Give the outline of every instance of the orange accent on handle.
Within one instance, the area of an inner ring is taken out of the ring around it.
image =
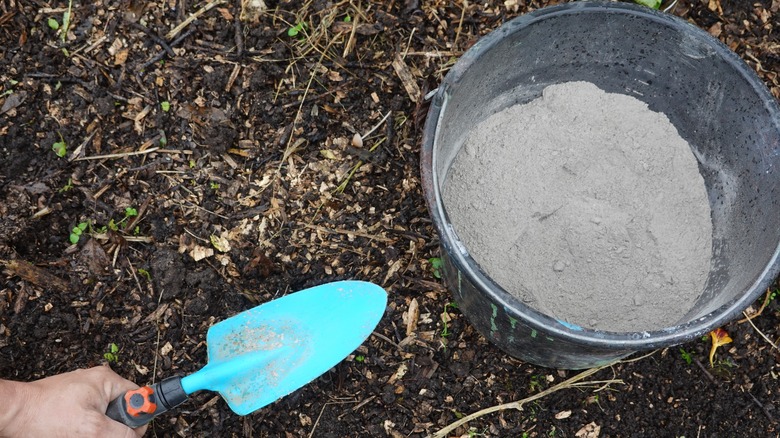
[[[124,396],[126,404],[126,410],[128,414],[134,417],[137,417],[142,414],[153,414],[157,409],[157,405],[149,399],[154,392],[152,388],[147,385],[136,390],[126,392]]]

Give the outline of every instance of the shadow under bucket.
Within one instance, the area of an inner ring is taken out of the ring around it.
[[[764,292],[777,275],[780,234],[780,175],[780,107],[757,76],[738,56],[705,32],[676,17],[630,4],[588,1],[541,9],[514,19],[480,40],[456,63],[434,95],[425,126],[421,156],[422,183],[428,207],[441,240],[444,278],[464,314],[486,338],[514,357],[545,367],[577,369],[599,366],[638,351],[670,346],[693,340],[735,318]],[[548,85],[585,80],[607,92],[630,95],[646,103],[651,111],[664,113],[693,150],[706,186],[712,217],[712,261],[706,284],[691,310],[682,309],[678,324],[655,331],[611,332],[586,329],[560,321],[531,308],[497,284],[479,267],[453,229],[441,195],[449,170],[468,133],[480,122],[503,109],[537,99]]]

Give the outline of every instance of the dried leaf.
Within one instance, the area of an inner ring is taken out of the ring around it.
[[[195,245],[189,252],[189,254],[195,261],[199,261],[206,258],[214,255],[214,249],[204,247],[199,245]]]
[[[564,419],[568,418],[572,415],[572,411],[568,410],[567,411],[563,411],[556,413],[554,417],[557,419]]]
[[[421,91],[410,70],[399,53],[396,53],[392,65],[396,73],[403,85],[412,102],[417,103],[421,97]]]
[[[721,328],[717,328],[717,329],[710,332],[711,342],[712,340],[712,345],[709,357],[711,367],[715,366],[714,365],[713,361],[717,348],[721,346],[732,342],[733,341],[725,330]]]
[[[4,114],[9,111],[21,105],[25,100],[27,96],[27,91],[20,91],[10,94],[3,103],[2,107],[0,107],[0,114]]]
[[[255,23],[259,21],[261,14],[268,8],[263,0],[242,0],[241,11],[239,16],[240,20],[244,22]]]
[[[389,379],[387,383],[389,384],[393,384],[394,383],[400,379],[406,374],[408,370],[408,366],[404,363],[401,363],[397,370]]]
[[[101,245],[95,240],[95,239],[90,238],[83,247],[80,253],[81,262],[85,264],[92,275],[97,276],[105,275],[107,269],[111,262]]]
[[[408,310],[406,313],[406,335],[408,336],[416,332],[419,318],[419,306],[418,302],[415,297],[410,303]]]
[[[600,434],[600,426],[595,423],[596,422],[591,422],[583,427],[575,433],[575,437],[580,438],[598,438]]]
[[[225,235],[217,236],[212,234],[210,237],[210,240],[215,249],[221,252],[227,252],[231,250],[231,246],[228,240]]]

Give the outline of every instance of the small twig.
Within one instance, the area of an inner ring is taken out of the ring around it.
[[[339,229],[331,229],[315,225],[299,222],[298,224],[304,227],[331,234],[353,235],[357,237],[363,237],[368,239],[377,241],[385,243],[389,243],[393,241],[388,238],[381,236],[358,231],[354,231]]]
[[[772,423],[776,423],[777,421],[772,415],[770,411],[751,393],[749,391],[748,394],[752,399],[755,403]]]
[[[158,52],[155,56],[138,68],[138,72],[143,72],[148,67],[164,58],[166,54],[165,50]],[[185,39],[195,31],[190,29],[170,43],[170,47],[174,47],[178,45]]]
[[[490,413],[511,409],[522,410],[523,405],[544,397],[559,390],[571,387],[577,382],[592,375],[605,368],[610,367],[618,362],[614,362],[603,366],[589,369],[578,374],[533,396],[521,400],[489,407],[464,417],[458,421],[454,422],[430,436],[430,438],[445,438],[452,431],[464,424],[475,419]]]
[[[171,57],[175,57],[175,54],[172,49],[164,39],[159,36],[147,27],[135,22],[128,22],[132,27],[143,32],[162,47],[167,54]]]
[[[145,150],[121,153],[111,154],[98,155],[85,157],[80,157],[75,159],[74,161],[91,160],[96,160],[116,158],[121,158],[125,157],[130,156],[142,155],[158,151],[159,147],[154,147]]]
[[[243,30],[242,25],[240,19],[240,14],[236,14],[234,18],[234,41],[236,45],[236,53],[235,55],[236,59],[240,59],[243,55],[244,49],[243,36],[242,34]],[[241,1],[238,1],[239,9],[241,5]]]
[[[780,351],[780,347],[779,347],[768,338],[762,331],[758,329],[752,321],[752,319],[748,318],[747,321],[758,334],[765,340],[775,349],[779,351]],[[747,316],[745,312],[743,310],[743,315]]]
[[[656,349],[648,353],[636,358],[630,359],[624,359],[619,362],[622,363],[630,363],[639,361],[644,359],[653,355],[660,350]]]
[[[373,334],[372,335],[390,344],[400,351],[404,350],[396,343],[387,337],[375,331],[371,333]]]
[[[206,12],[207,12],[216,6],[221,4],[225,2],[225,0],[212,0],[194,13],[189,15],[185,20],[170,31],[166,36],[167,39],[170,40],[176,36],[180,32],[190,24],[197,19]]]
[[[738,321],[738,323],[742,323],[747,322],[751,320],[756,317],[760,316],[768,304],[770,300],[771,296],[771,289],[767,288],[767,292],[766,293],[765,298],[761,306],[757,312],[750,316],[745,315],[747,317],[743,319]],[[742,313],[745,314],[745,312]]]
[[[463,2],[461,14],[460,18],[456,32],[455,38],[452,47],[457,50],[457,45],[458,41],[462,28],[463,20],[465,16],[465,13],[468,7],[468,2],[467,0],[463,0]]]
[[[388,113],[374,126],[367,132],[363,134],[361,138],[364,139],[366,138],[382,125],[385,122],[392,112],[388,110]]]
[[[703,372],[706,377],[713,383],[717,384],[716,380],[708,370],[703,365],[698,359],[694,358],[692,359]]]

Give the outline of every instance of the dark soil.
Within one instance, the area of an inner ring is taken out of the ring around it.
[[[480,37],[515,16],[557,1],[476,1],[463,12],[462,2],[434,1],[378,2],[272,1],[256,22],[240,19],[241,1],[221,2],[173,35],[168,32],[208,3],[183,1],[73,1],[72,21],[66,34],[47,25],[51,18],[61,23],[69,2],[0,0],[0,259],[6,267],[0,286],[0,378],[28,380],[103,363],[112,343],[120,348],[110,367],[140,385],[196,370],[206,362],[205,333],[212,324],[249,307],[296,290],[339,279],[362,279],[381,284],[390,294],[390,305],[376,332],[354,355],[304,388],[251,415],[239,418],[216,394],[198,393],[176,413],[155,420],[147,436],[246,436],[293,437],[424,436],[480,409],[532,396],[577,373],[538,368],[507,356],[478,334],[451,303],[451,296],[435,277],[429,259],[438,256],[438,242],[421,195],[418,156],[425,104],[412,101],[392,61],[398,54],[422,94],[435,87],[459,55]],[[780,434],[780,353],[749,324],[736,322],[723,327],[735,341],[717,350],[715,367],[709,367],[709,340],[699,340],[601,371],[589,379],[615,381],[555,392],[518,409],[489,414],[455,430],[450,436],[543,437],[604,436],[765,437]],[[707,30],[735,50],[780,98],[780,0],[685,0],[673,12]],[[775,298],[753,322],[776,345],[780,333],[780,306]],[[407,336],[410,306],[415,299],[420,315]],[[74,245],[68,237],[80,223],[89,223]],[[229,242],[229,251],[214,249],[212,237]],[[66,156],[58,157],[51,147],[64,141]],[[296,37],[287,34],[296,23],[306,23]],[[376,127],[359,145],[352,140]]]

